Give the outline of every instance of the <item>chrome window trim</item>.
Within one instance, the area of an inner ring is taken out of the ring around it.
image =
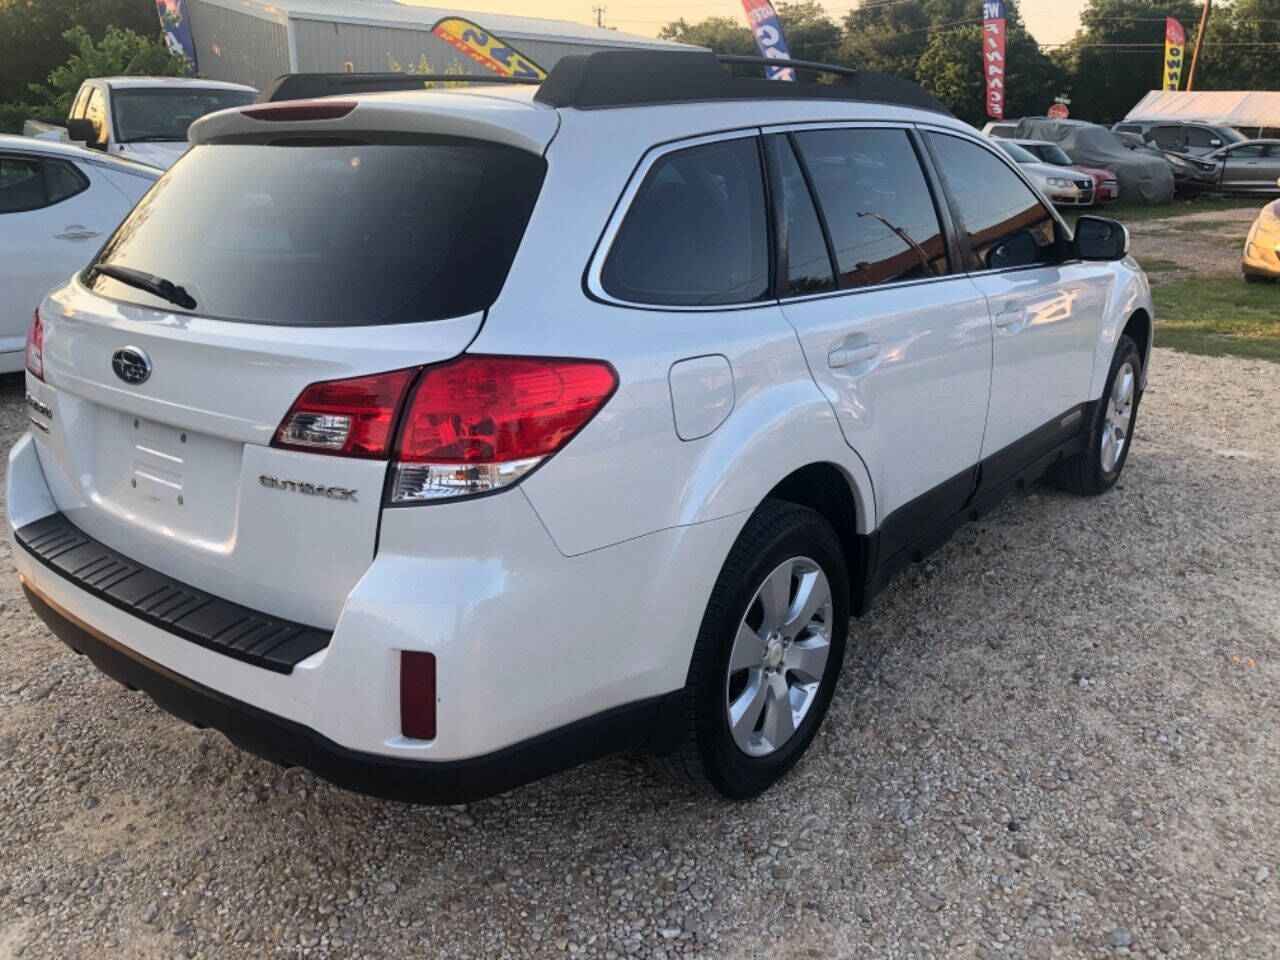
[[[1004,152],[963,131],[944,126],[921,123],[915,125],[923,134],[934,133],[949,135],[968,141],[985,150],[1015,174],[1041,202],[1069,239],[1074,241],[1074,233],[1068,227],[1056,207],[1045,199],[1031,181]],[[1078,258],[1069,259],[1056,264],[1033,264],[1015,267],[964,271],[964,276],[983,276],[1078,265],[1084,262]],[[958,217],[958,213],[954,210],[952,215]]]

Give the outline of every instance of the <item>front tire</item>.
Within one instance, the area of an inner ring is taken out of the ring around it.
[[[783,777],[806,751],[829,707],[845,653],[849,612],[847,563],[834,529],[820,514],[800,505],[767,499],[748,521],[731,550],[713,590],[695,646],[680,711],[678,746],[660,762],[672,776],[704,792],[736,800],[753,798]]]
[[[1045,474],[1045,482],[1069,492],[1085,495],[1099,495],[1111,489],[1117,481],[1127,459],[1136,422],[1141,393],[1142,357],[1135,341],[1127,335],[1121,335],[1101,398],[1094,414],[1085,449],[1081,452],[1050,465]]]

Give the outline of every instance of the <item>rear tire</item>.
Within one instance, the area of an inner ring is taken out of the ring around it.
[[[1084,495],[1099,495],[1111,489],[1117,481],[1127,459],[1136,422],[1141,394],[1142,357],[1135,341],[1127,335],[1121,335],[1103,392],[1088,432],[1085,448],[1082,452],[1053,463],[1046,469],[1044,480],[1051,485],[1069,492]]]
[[[847,563],[832,525],[811,509],[784,501],[765,500],[748,521],[731,550],[713,590],[696,642],[686,685],[680,695],[677,747],[658,762],[674,778],[703,792],[737,800],[753,798],[783,777],[806,751],[829,707],[845,653],[849,612]]]

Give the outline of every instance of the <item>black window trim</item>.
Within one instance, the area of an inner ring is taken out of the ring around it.
[[[43,199],[41,203],[32,206],[0,211],[0,217],[21,213],[33,212],[51,208],[87,191],[91,185],[90,179],[71,161],[63,158],[36,153],[25,153],[18,151],[2,151],[0,155],[0,160],[15,160],[36,163],[38,167]],[[76,191],[64,195],[56,200],[49,200],[49,165],[56,162],[70,167],[82,185]]]
[[[772,215],[772,202],[768,179],[768,170],[760,126],[730,128],[662,142],[649,148],[637,163],[613,208],[594,249],[583,276],[583,290],[590,299],[602,304],[634,310],[663,313],[692,313],[721,312],[777,308],[777,293],[778,253],[775,248],[776,232]],[[762,297],[748,302],[704,305],[658,304],[630,301],[611,294],[603,287],[603,269],[629,212],[649,173],[660,160],[673,153],[706,144],[754,138],[760,161],[769,259],[768,268],[768,288]]]
[[[996,148],[953,128],[928,124],[918,124],[917,128],[921,134],[933,167],[939,172],[942,168],[927,134],[940,134],[952,136],[971,143],[985,150],[1015,174],[1050,213],[1073,251],[1073,234],[1057,209],[1043,198],[1031,182],[1008,156]],[[958,205],[943,177],[939,176],[960,247],[964,266],[963,275],[978,276],[1004,274],[1081,264],[1079,257],[1069,256],[1057,264],[1030,264],[1021,266],[1000,268],[979,268],[964,232],[959,229],[959,224],[963,222],[958,213]]]

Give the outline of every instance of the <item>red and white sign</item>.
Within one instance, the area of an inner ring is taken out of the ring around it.
[[[1003,119],[1005,100],[1005,51],[1006,29],[1004,0],[983,0],[983,62],[986,90],[986,106],[988,117],[997,120]]]
[[[1067,119],[1069,115],[1069,111],[1067,105],[1062,103],[1055,103],[1047,110],[1047,117],[1054,119]]]

